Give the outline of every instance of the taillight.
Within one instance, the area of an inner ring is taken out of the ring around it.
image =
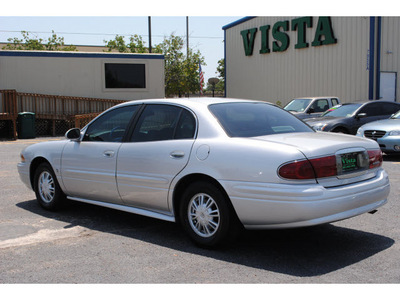
[[[369,160],[369,169],[376,168],[381,166],[383,162],[382,151],[380,150],[368,150]]]
[[[321,178],[325,177],[336,176],[337,174],[337,169],[336,156],[327,156],[329,157],[325,157],[313,159],[309,160],[314,168],[316,175],[317,178]]]
[[[337,157],[334,155],[330,156],[306,160],[295,161],[282,165],[278,171],[279,176],[286,179],[314,179],[335,176],[340,175],[344,172],[340,166],[340,171],[338,174]],[[368,150],[369,164],[369,169],[377,168],[381,166],[383,161],[381,150]],[[358,167],[356,166],[349,171],[347,167],[347,172],[355,172],[364,170],[368,168],[367,163],[362,163],[361,158],[357,158],[357,163]]]
[[[280,167],[278,172],[281,177],[288,179],[313,179],[325,177],[335,176],[337,175],[336,156],[328,156],[324,157],[307,160],[295,161],[284,165]]]
[[[280,167],[278,172],[281,177],[288,179],[313,179],[315,178],[315,174],[313,169],[309,161],[307,160],[302,160],[286,164]]]

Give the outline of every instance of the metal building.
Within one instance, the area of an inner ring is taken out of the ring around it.
[[[0,90],[13,89],[19,92],[94,98],[129,100],[152,98],[165,98],[164,77],[164,56],[160,54],[108,53],[82,52],[35,51],[0,51]]]
[[[398,101],[399,89],[397,74],[400,69],[400,18],[396,17],[246,17],[223,27],[225,34],[225,65],[226,97],[260,99],[275,103],[279,101],[284,104],[297,97],[330,95],[339,97],[344,103],[360,100],[375,100],[380,99]]]

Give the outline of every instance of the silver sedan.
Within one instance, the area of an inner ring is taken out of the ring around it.
[[[382,151],[388,154],[400,154],[400,111],[399,111],[388,119],[367,123],[359,128],[356,135],[372,139],[378,142]]]
[[[161,99],[128,102],[111,108],[99,116],[82,129],[72,129],[66,133],[66,140],[32,145],[23,150],[18,168],[22,182],[35,191],[38,202],[43,208],[51,210],[60,209],[67,199],[89,203],[174,222],[179,221],[193,241],[202,246],[215,246],[233,237],[235,232],[244,227],[248,229],[263,229],[301,227],[337,221],[372,211],[386,203],[390,188],[388,175],[382,168],[382,154],[376,141],[341,134],[317,132],[288,112],[266,102],[210,98]]]

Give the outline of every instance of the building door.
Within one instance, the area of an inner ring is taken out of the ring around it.
[[[396,91],[397,73],[395,72],[381,72],[380,75],[380,100],[396,101]]]

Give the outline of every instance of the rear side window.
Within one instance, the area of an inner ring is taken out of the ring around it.
[[[332,103],[332,106],[338,105],[339,104],[338,99],[334,98],[331,99]]]
[[[146,106],[137,123],[131,141],[134,142],[144,142],[159,141],[175,139],[190,139],[194,138],[196,123],[193,115],[186,110],[180,107],[169,105],[150,105]]]
[[[251,137],[283,133],[304,132],[314,132],[311,128],[288,112],[275,106],[265,103],[259,103],[255,102],[251,103],[245,103],[240,102],[236,103],[231,103],[213,104],[209,106],[210,110],[217,119],[227,134],[232,137]]]
[[[391,115],[395,113],[400,110],[400,105],[395,103],[384,103],[386,104],[382,105],[383,115]]]

